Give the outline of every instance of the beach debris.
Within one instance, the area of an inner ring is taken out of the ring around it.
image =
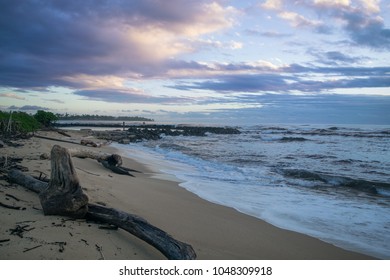
[[[60,134],[67,137],[71,137],[72,136],[68,134],[64,131],[59,129],[56,129],[55,131]]]
[[[83,217],[86,213],[88,209],[88,199],[87,195],[83,193],[74,167],[69,153],[66,148],[61,147],[58,145],[54,145],[51,151],[51,163],[52,167],[51,172],[51,179],[46,189],[39,193],[40,201],[45,215],[62,215],[74,217]]]
[[[85,245],[89,246],[89,242],[88,244],[87,240],[83,239],[80,240],[82,241],[86,244]]]
[[[1,206],[5,208],[16,210],[26,210],[26,208],[24,207],[16,206],[5,204],[1,202],[0,201],[0,206]]]
[[[42,245],[38,245],[36,246],[35,246],[31,248],[26,249],[22,252],[24,253],[35,249],[44,246]]]
[[[98,252],[100,253],[101,257],[100,259],[102,260],[106,259],[104,257],[103,250],[102,246],[100,246],[96,244],[95,245],[95,246]]]
[[[37,221],[19,221],[21,222],[16,222],[16,224],[30,223],[34,223]]]
[[[64,246],[68,243],[64,242],[54,242],[51,244],[58,245],[59,247],[59,252],[62,252],[60,253],[64,252],[65,248]]]
[[[118,230],[118,226],[109,224],[105,225],[102,225],[98,227],[99,229],[112,230]]]
[[[29,170],[25,167],[19,164],[20,163],[23,161],[23,158],[19,157],[14,157],[6,155],[4,156],[0,156],[0,169],[4,170],[17,169],[24,171],[28,171]]]
[[[100,147],[100,145],[91,140],[87,139],[82,139],[80,142],[81,145],[86,146],[96,147]]]
[[[39,177],[34,177],[41,181],[48,182],[50,181],[47,175],[48,174],[44,174],[46,173],[40,171],[40,173]]]
[[[122,157],[117,154],[110,154],[102,153],[84,149],[80,150],[81,149],[68,149],[69,153],[70,153],[71,157],[83,158],[88,158],[97,160],[100,163],[106,168],[112,171],[117,174],[126,175],[134,177],[130,172],[142,173],[139,171],[122,166]],[[49,159],[52,157],[45,153],[40,156],[41,159]],[[80,169],[85,172],[93,175],[100,176],[99,174],[90,173],[90,172]]]
[[[152,225],[141,217],[118,210],[94,204],[89,204],[87,218],[91,220],[96,220],[115,225],[124,230],[125,230],[143,240],[157,249],[169,259],[174,259],[178,260],[183,259],[196,259],[196,254],[191,245],[185,243],[177,240],[164,231]]]
[[[20,237],[21,238],[25,237],[23,236],[25,232],[28,232],[36,228],[33,227],[29,229],[30,225],[26,225],[22,226],[21,225],[17,225],[14,229],[10,229],[10,235],[15,235]]]
[[[88,174],[96,176],[100,176],[100,174],[96,174],[85,170],[80,168],[76,167],[76,169],[80,170]]]
[[[20,199],[10,194],[5,194],[6,197],[8,197],[12,198],[17,201],[22,201]]]
[[[17,170],[10,170],[8,173],[9,179],[13,182],[18,184],[39,194],[40,199],[49,188],[55,199],[50,200],[48,206],[52,207],[56,203],[66,206],[66,211],[53,212],[52,215],[64,215],[72,217],[86,218],[87,220],[98,221],[114,225],[132,234],[154,247],[169,259],[181,260],[188,259],[196,259],[196,254],[191,245],[185,243],[175,239],[164,231],[151,224],[141,217],[134,215],[112,208],[90,203],[85,204],[77,202],[72,204],[67,200],[73,197],[77,198],[82,192],[79,182],[68,151],[64,148],[55,145],[52,149],[51,157],[52,173],[50,184],[37,180],[31,176]],[[41,198],[41,203],[45,213],[45,205],[45,200]],[[66,191],[74,191],[70,194]],[[73,209],[74,212],[68,211]]]
[[[55,141],[60,142],[62,142],[74,144],[80,144],[79,142],[68,140],[61,139],[50,137],[40,135],[36,134],[34,134],[33,137],[43,139]]]

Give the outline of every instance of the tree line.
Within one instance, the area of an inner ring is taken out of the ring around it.
[[[17,111],[9,111],[11,112],[0,111],[0,132],[2,135],[23,133],[27,133],[35,131],[44,127],[50,127],[54,125],[56,121],[61,120],[101,120],[124,121],[140,121],[144,122],[149,121],[155,121],[152,119],[136,116],[118,116],[96,115],[84,114],[80,115],[74,114],[54,114],[54,113],[42,110],[38,110],[35,114],[29,114],[25,112]]]
[[[6,134],[10,134],[27,133],[35,131],[44,127],[48,127],[53,126],[54,122],[58,120],[58,116],[51,112],[47,112],[42,110],[38,110],[34,115],[29,114],[25,112],[18,111],[14,111],[8,112],[0,111],[0,133],[5,135]]]

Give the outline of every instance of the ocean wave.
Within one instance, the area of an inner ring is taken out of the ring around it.
[[[382,195],[386,196],[390,190],[390,183],[384,182],[370,181],[362,179],[334,175],[330,175],[319,172],[315,172],[307,170],[297,169],[282,169],[281,172],[284,176],[296,179],[300,179],[308,181],[320,182],[325,187],[342,187],[353,190],[367,193],[373,195]],[[320,184],[315,186],[321,186]],[[384,192],[380,191],[384,189]]]
[[[390,129],[379,129],[367,130],[356,128],[336,127],[336,126],[324,128],[300,127],[293,127],[289,128],[274,126],[255,126],[245,130],[242,132],[251,133],[272,134],[295,135],[318,136],[337,136],[346,137],[369,138],[390,138]]]

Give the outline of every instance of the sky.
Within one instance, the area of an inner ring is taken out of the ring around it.
[[[46,110],[56,113],[143,116],[166,122],[193,122],[223,124],[300,123],[335,123],[390,124],[390,0],[164,0],[56,0],[0,0],[0,110],[34,113],[38,110]]]

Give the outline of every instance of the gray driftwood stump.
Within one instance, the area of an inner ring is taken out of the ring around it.
[[[51,151],[51,179],[47,188],[40,192],[39,197],[45,215],[60,215],[69,216],[77,218],[81,218],[85,216],[88,211],[88,199],[87,195],[83,193],[69,153],[66,148],[55,145]]]

